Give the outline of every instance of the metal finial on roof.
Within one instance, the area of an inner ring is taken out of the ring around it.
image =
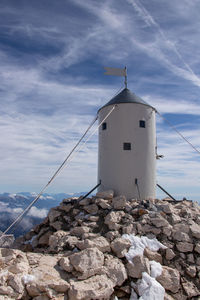
[[[126,65],[124,69],[125,71],[125,76],[124,74],[125,78],[125,83],[124,81],[125,85],[125,88],[127,88],[127,69]]]

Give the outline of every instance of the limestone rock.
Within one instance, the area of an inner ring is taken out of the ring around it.
[[[85,233],[88,233],[90,230],[90,228],[86,226],[78,226],[80,227],[75,227],[70,230],[70,234],[73,235],[80,237]]]
[[[200,243],[197,243],[194,249],[194,251],[195,251],[200,254]]]
[[[191,240],[188,234],[184,232],[180,231],[173,231],[173,239],[176,241],[187,242],[191,242]]]
[[[73,268],[73,266],[72,266],[68,257],[62,257],[59,261],[59,266],[60,264],[61,268],[67,272],[72,272]]]
[[[168,203],[164,203],[160,205],[159,204],[159,208],[167,214],[172,214],[174,211],[172,204]]]
[[[167,250],[166,248],[166,258],[167,260],[171,260],[176,256],[173,250],[168,248]]]
[[[46,233],[39,238],[38,243],[40,245],[48,245],[49,243],[49,237],[54,233],[51,231],[47,231]]]
[[[125,267],[123,263],[117,258],[112,257],[111,255],[107,255],[105,259],[105,263],[104,265],[103,270],[110,280],[111,279],[113,282],[114,286],[121,286],[128,276],[127,277],[127,272]]]
[[[81,300],[85,299],[89,300],[98,299],[110,299],[111,294],[113,293],[113,289],[114,285],[112,280],[107,277],[106,275],[95,275],[97,276],[93,276],[88,279],[81,281],[71,281],[70,283],[70,287],[68,295],[70,300]]]
[[[162,258],[161,254],[157,253],[156,251],[152,251],[146,247],[144,250],[144,256],[146,256],[151,262],[152,260],[160,263],[161,265],[162,263]]]
[[[96,200],[96,204],[97,204],[103,209],[111,209],[111,205],[109,204],[108,200],[100,199],[102,198],[97,198]]]
[[[143,272],[151,273],[150,272],[150,268],[148,259],[138,255],[133,258],[133,262],[128,262],[126,266],[128,273],[128,275],[134,278],[141,278]]]
[[[55,231],[61,230],[63,225],[63,223],[59,221],[58,221],[51,223],[51,226],[55,229],[57,230]]]
[[[161,217],[152,218],[151,220],[152,224],[159,228],[160,227],[164,227],[169,225],[168,221],[162,217],[160,216]]]
[[[193,264],[193,266],[188,266],[186,270],[186,272],[189,276],[193,278],[194,277],[196,276],[196,268]]]
[[[181,217],[178,215],[174,213],[172,213],[171,217],[172,223],[173,225],[181,222]]]
[[[63,250],[64,246],[65,247],[69,248],[69,250],[73,249],[78,241],[78,238],[75,236],[69,236],[69,233],[67,232],[62,231],[58,231],[53,234],[53,235],[49,237],[49,247],[50,251],[59,253],[58,252]]]
[[[83,273],[91,269],[97,269],[103,266],[104,262],[104,256],[102,252],[99,249],[95,248],[88,248],[84,250],[83,250],[78,253],[72,254],[74,255],[69,256],[70,263],[73,265],[74,269],[82,273]]]
[[[79,201],[79,205],[83,206],[88,205],[91,203],[91,199],[90,198],[86,198],[84,199]]]
[[[65,211],[67,213],[70,211],[73,206],[72,204],[62,204],[59,206],[59,210]]]
[[[106,237],[109,241],[113,241],[115,238],[120,237],[120,235],[118,231],[117,230],[115,231],[109,231],[106,233]]]
[[[182,280],[182,285],[185,292],[189,298],[190,300],[192,297],[199,296],[200,294],[198,288],[193,283],[188,281],[189,280],[183,279]]]
[[[155,279],[157,279],[157,280],[165,289],[170,291],[174,293],[178,292],[178,291],[180,287],[180,276],[179,272],[175,269],[169,268],[171,267],[163,266],[163,270],[161,275]]]
[[[113,211],[109,213],[105,218],[105,224],[107,224],[110,230],[116,229],[116,230],[120,228],[120,225],[118,224],[121,220],[123,218],[121,217],[125,215],[126,214],[122,211],[117,211],[115,212]]]
[[[194,237],[198,239],[200,239],[200,225],[199,225],[195,223],[193,223],[190,227],[191,232],[193,236]]]
[[[96,214],[98,211],[98,206],[95,204],[90,204],[92,205],[88,205],[83,207],[85,211],[86,210],[89,214]]]
[[[181,252],[192,252],[193,248],[193,244],[185,242],[180,242],[176,244],[177,249]]]
[[[48,214],[48,216],[50,223],[52,223],[60,216],[60,212],[55,209],[57,208],[51,208]]]
[[[112,204],[114,208],[115,209],[120,209],[118,210],[123,209],[124,209],[126,205],[126,197],[124,196],[117,196],[119,197],[114,197],[112,200]]]
[[[108,199],[112,199],[114,195],[114,191],[112,190],[108,190],[106,191],[98,192],[96,195],[97,198],[102,198],[107,200]]]
[[[81,241],[76,244],[78,248],[82,250],[88,248],[92,248],[96,247],[97,248],[102,252],[110,252],[110,245],[107,240],[107,239],[102,236],[98,237],[91,239],[86,239],[83,241]]]
[[[122,238],[116,238],[111,244],[111,248],[113,252],[117,255],[117,257],[121,258],[124,257],[131,245],[131,242],[129,240]]]
[[[67,291],[69,287],[69,283],[65,280],[60,278],[64,278],[64,272],[62,275],[61,272],[55,267],[57,264],[57,257],[46,255],[42,256],[37,267],[33,268],[31,274],[35,279],[35,281],[28,283],[28,289],[27,287],[28,292],[32,291],[30,296],[33,296],[33,291],[35,288],[35,291],[39,290],[41,294],[41,292],[47,292],[52,289],[59,293],[61,292],[63,293]],[[35,294],[34,296],[39,296]]]
[[[188,234],[190,230],[190,228],[188,224],[180,223],[182,224],[175,224],[173,227],[174,231],[178,231],[183,232]]]

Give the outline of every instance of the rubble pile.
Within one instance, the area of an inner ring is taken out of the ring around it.
[[[23,237],[17,239],[12,249],[0,248],[0,299],[23,299],[46,300],[50,299],[61,300],[67,299],[72,300],[92,299],[133,300],[139,299],[144,300],[172,300],[199,299],[200,290],[200,207],[195,203],[187,200],[181,201],[161,200],[154,199],[140,201],[134,199],[128,200],[123,196],[114,197],[113,191],[106,191],[97,194],[91,198],[74,198],[64,199],[60,205],[50,210],[48,215],[42,223],[38,225]]]

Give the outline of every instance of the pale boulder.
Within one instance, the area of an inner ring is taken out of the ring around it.
[[[59,217],[61,213],[60,212],[55,209],[57,208],[51,208],[48,214],[49,222],[52,223]]]
[[[199,296],[199,293],[200,295],[198,288],[194,285],[195,284],[185,279],[182,279],[182,285],[185,292],[188,297],[187,299],[191,299],[193,297]]]
[[[160,216],[157,217],[153,218],[152,217],[151,221],[153,225],[159,228],[162,227],[169,226],[169,225],[168,221],[164,218]]]
[[[103,266],[104,262],[104,256],[102,252],[99,249],[95,248],[88,248],[86,249],[81,251],[70,256],[69,257],[70,263],[73,265],[74,269],[82,273],[83,273],[92,269],[98,269]]]
[[[189,266],[186,268],[186,272],[190,277],[194,278],[196,275],[196,266],[192,265],[194,266]]]
[[[179,292],[178,291],[180,287],[180,275],[178,271],[178,270],[170,268],[171,267],[163,266],[162,269],[162,274],[156,278],[159,283],[167,290],[171,291],[173,293]]]
[[[90,214],[96,214],[98,211],[98,206],[95,204],[90,204],[92,205],[88,205],[83,207],[85,211],[86,211]]]
[[[128,273],[129,276],[135,278],[141,278],[143,272],[150,273],[150,269],[149,260],[146,258],[142,256],[138,255],[133,258],[133,262],[128,262],[126,266]]]
[[[178,242],[176,245],[177,249],[181,252],[192,252],[193,250],[193,244],[185,242]]]
[[[178,231],[173,231],[173,234],[172,235],[174,240],[176,241],[187,242],[191,242],[191,240],[188,234],[184,232],[177,230]]]
[[[194,249],[194,251],[200,254],[200,243],[197,243]]]
[[[110,245],[106,238],[105,238],[102,236],[91,239],[86,239],[83,241],[81,241],[76,244],[79,249],[83,250],[87,248],[92,248],[96,247],[97,248],[102,252],[110,252]]]
[[[169,203],[164,203],[160,205],[159,206],[159,207],[161,210],[167,214],[172,214],[174,211],[173,205]]]
[[[179,231],[187,233],[189,233],[190,229],[189,225],[188,224],[184,224],[182,223],[180,224],[175,224],[173,227],[174,231]]]
[[[124,209],[127,203],[126,201],[126,197],[124,196],[117,196],[119,197],[114,197],[112,200],[112,207],[113,205],[114,209],[120,209],[118,210],[123,209]]]
[[[106,190],[108,191],[97,192],[96,195],[97,198],[110,199],[112,199],[114,195],[114,191],[112,190]]]
[[[78,236],[76,237],[81,237],[84,233],[88,233],[90,230],[90,228],[86,226],[78,226],[80,227],[75,227],[70,230],[70,234],[73,235]]]
[[[152,251],[146,247],[144,250],[144,256],[146,256],[149,260],[159,262],[161,265],[162,263],[162,258],[161,254],[157,253],[159,252],[153,251]]]
[[[115,212],[113,211],[109,213],[105,218],[105,224],[107,224],[110,230],[117,230],[121,227],[120,224],[119,224],[122,218],[125,214],[125,212],[121,211],[117,211]]]
[[[110,279],[105,275],[95,275],[97,276],[93,276],[88,279],[81,281],[71,281],[70,284],[70,288],[68,293],[69,297],[70,300],[81,300],[85,299],[90,300],[97,299],[95,300],[102,299],[110,299],[111,294],[113,293],[113,289],[114,285],[112,280]]]
[[[31,274],[35,279],[33,282],[28,283],[28,287],[27,289],[29,293],[30,294],[30,292],[35,290],[36,294],[38,289],[40,293],[44,292],[48,292],[47,293],[53,290],[58,293],[63,293],[67,291],[69,287],[69,283],[67,281],[67,276],[65,279],[65,272],[60,271],[57,267],[58,259],[56,256],[45,255],[40,259],[39,264],[38,266],[32,269]]]
[[[105,258],[105,261],[104,265],[103,270],[110,280],[111,279],[113,282],[114,286],[121,286],[128,276],[127,277],[127,272],[125,267],[123,263],[117,258],[112,257],[111,255],[107,255]]]
[[[59,266],[60,264],[61,268],[67,272],[72,272],[73,268],[73,266],[72,266],[68,257],[62,257],[59,261]]]
[[[49,250],[53,252],[57,252],[62,251],[64,247],[66,247],[70,249],[68,250],[74,249],[75,246],[79,239],[75,236],[70,236],[69,233],[61,230],[56,232],[51,236],[49,238]]]
[[[121,258],[124,257],[131,245],[131,242],[129,240],[125,239],[124,239],[120,237],[121,238],[116,238],[111,244],[111,248],[113,252],[117,255],[117,257]]]
[[[200,239],[200,225],[199,225],[195,223],[193,223],[190,227],[191,232],[193,237],[198,238],[196,239]]]
[[[96,204],[97,204],[103,209],[111,209],[111,205],[110,205],[108,200],[100,199],[102,198],[97,198],[96,200]]]
[[[176,256],[173,250],[168,248],[166,250],[166,255],[165,255],[167,260],[171,260]]]

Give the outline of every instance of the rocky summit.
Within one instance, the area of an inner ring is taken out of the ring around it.
[[[96,194],[91,198],[72,198],[64,199],[60,205],[50,210],[48,215],[43,221],[24,236],[17,239],[11,248],[0,248],[0,300],[7,299],[62,300],[66,299],[75,300],[109,299],[114,300],[134,300],[138,299],[145,300],[171,300],[200,299],[200,209],[197,203],[185,200],[181,201],[161,200],[153,199],[140,201],[134,199],[128,200],[123,196],[115,197],[112,190]]]

